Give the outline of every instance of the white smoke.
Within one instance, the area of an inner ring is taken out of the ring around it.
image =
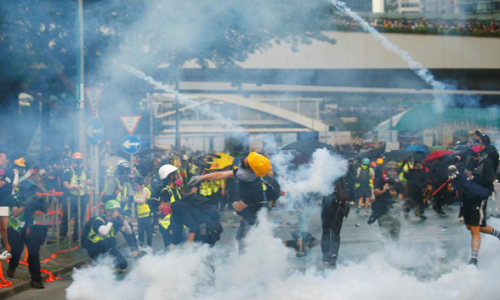
[[[286,192],[286,199],[282,199],[288,204],[293,204],[307,200],[307,196],[313,193],[322,196],[327,196],[333,193],[334,189],[334,182],[348,171],[348,162],[343,158],[324,149],[318,149],[312,155],[310,164],[306,164],[299,166],[296,170],[286,168],[290,166],[294,156],[290,153],[274,155],[271,159],[272,164],[276,169],[278,175],[277,179],[281,186],[281,189]]]

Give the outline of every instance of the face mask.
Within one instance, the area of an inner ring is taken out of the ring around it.
[[[238,168],[236,175],[237,178],[243,181],[249,182],[253,181],[258,178],[257,177],[254,173],[248,171],[244,168]]]
[[[171,208],[172,207],[168,206],[165,205],[162,209],[163,216],[164,214],[165,216],[169,214],[170,214],[171,210]]]

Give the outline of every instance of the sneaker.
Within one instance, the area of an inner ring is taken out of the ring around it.
[[[32,286],[36,289],[44,289],[44,284],[40,281],[32,281]]]
[[[369,214],[366,210],[364,213],[364,216],[369,216]]]
[[[446,214],[443,210],[439,210],[437,213],[441,216],[446,216]]]
[[[423,221],[427,220],[427,217],[424,215],[420,215],[420,220]]]
[[[10,268],[10,266],[7,270],[7,272],[6,272],[8,277],[13,278],[14,278],[15,274],[15,270]]]
[[[324,264],[329,264],[329,263],[331,259],[331,254],[329,253],[324,253],[322,257],[322,260]]]
[[[464,222],[464,218],[462,217],[460,217],[456,219],[458,220],[456,221],[460,222]]]
[[[478,262],[477,258],[471,258],[469,262],[470,265],[474,265],[477,266]]]
[[[11,253],[8,251],[6,250],[0,254],[0,260],[6,260],[12,257]]]
[[[361,207],[358,207],[356,210],[356,214],[359,214],[360,210],[361,212]]]
[[[337,257],[336,255],[332,255],[329,263],[328,266],[332,268],[336,268]]]

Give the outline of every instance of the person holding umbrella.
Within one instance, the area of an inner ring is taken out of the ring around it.
[[[6,260],[12,257],[11,253],[11,247],[8,241],[8,236],[7,232],[9,216],[9,208],[11,201],[12,194],[14,175],[14,171],[8,166],[9,160],[6,152],[0,152],[0,233],[5,249],[0,255],[0,260]]]

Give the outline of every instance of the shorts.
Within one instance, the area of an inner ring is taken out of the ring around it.
[[[7,206],[0,206],[0,217],[8,217],[9,215],[9,207]]]
[[[369,187],[359,187],[357,190],[358,199],[359,198],[371,198],[372,196],[371,188]]]
[[[474,205],[469,205],[464,207],[463,204],[460,209],[460,214],[464,219],[465,226],[466,225],[486,227],[486,200],[482,200],[482,201],[474,203]]]

